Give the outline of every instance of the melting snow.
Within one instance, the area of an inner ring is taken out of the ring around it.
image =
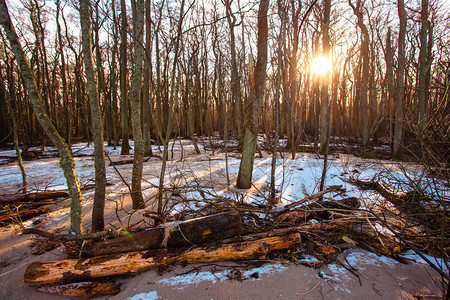
[[[178,289],[184,289],[185,286],[190,285],[196,285],[204,281],[208,281],[212,283],[220,282],[228,279],[229,270],[218,272],[212,272],[208,271],[193,273],[162,279],[156,283],[159,284],[176,287]],[[258,272],[258,275],[265,274],[272,274],[277,272],[281,272],[288,268],[280,264],[270,264],[264,266],[250,269],[243,272],[242,277],[251,280],[259,280],[259,275],[257,279],[251,275]]]
[[[129,296],[127,300],[154,300],[159,298],[157,292],[158,291],[152,291],[145,293],[141,293],[131,297],[130,298]]]

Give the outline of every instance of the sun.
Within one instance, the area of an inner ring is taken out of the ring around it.
[[[320,75],[324,75],[328,73],[330,71],[331,67],[331,62],[328,57],[322,56],[321,55],[317,57],[312,61],[311,69],[313,73]]]

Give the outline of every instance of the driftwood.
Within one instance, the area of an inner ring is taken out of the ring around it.
[[[146,250],[163,247],[173,247],[198,244],[215,239],[220,239],[235,236],[241,234],[243,229],[242,220],[238,211],[231,211],[178,222],[173,222],[147,230],[133,233],[129,236],[121,237],[96,244],[90,253],[94,256],[125,252]]]
[[[60,285],[44,285],[37,288],[38,291],[52,294],[56,294],[64,296],[73,297],[77,297],[87,299],[100,295],[113,295],[119,293],[120,289],[117,284],[102,283],[94,282],[85,282],[81,283]]]
[[[45,207],[40,207],[36,209],[26,210],[24,211],[12,212],[8,214],[0,216],[0,226],[5,226],[16,221],[25,221],[35,217],[42,214],[49,213],[50,209],[49,208],[44,206]]]
[[[234,243],[217,246],[210,246],[180,249],[154,249],[149,251],[131,252],[90,258],[83,260],[70,259],[61,261],[35,262],[29,265],[24,275],[24,281],[29,284],[37,285],[41,284],[58,283],[66,283],[88,281],[95,279],[126,275],[133,275],[149,269],[171,263],[175,264],[192,263],[206,263],[231,260],[244,260],[264,258],[272,251],[286,249],[301,242],[301,238],[299,233],[295,233],[284,236],[270,237],[254,241]]]
[[[66,192],[63,192],[59,191],[55,192],[47,191],[45,192],[36,192],[21,194],[4,195],[0,196],[0,203],[2,204],[18,202],[25,202],[40,201],[50,199],[54,199],[63,197],[67,197],[70,195]]]
[[[275,222],[286,222],[295,223],[306,222],[310,218],[314,217],[318,217],[324,219],[329,219],[331,215],[331,210],[338,209],[357,209],[360,205],[358,198],[353,197],[337,200],[321,200],[297,209],[297,210],[286,212],[278,216],[275,220]]]

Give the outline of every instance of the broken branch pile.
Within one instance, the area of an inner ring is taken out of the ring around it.
[[[331,187],[323,191],[286,206],[287,211],[278,212],[273,207],[267,206],[265,210],[261,206],[219,198],[207,202],[212,214],[183,221],[167,223],[119,237],[99,241],[87,250],[92,257],[81,259],[69,259],[60,261],[36,262],[28,266],[24,276],[25,282],[34,285],[44,284],[48,287],[47,291],[55,291],[54,284],[64,284],[83,281],[91,281],[125,275],[133,275],[156,267],[158,268],[170,265],[192,263],[209,263],[230,260],[246,260],[263,259],[267,257],[295,261],[304,254],[313,254],[321,262],[306,265],[316,267],[330,262],[336,259],[336,254],[343,249],[353,246],[357,246],[401,260],[398,256],[405,244],[416,251],[420,246],[421,227],[412,227],[406,221],[393,218],[390,211],[378,213],[359,209],[360,201],[355,197],[338,200],[322,198],[327,193],[343,193],[342,187]],[[68,240],[63,236],[37,230],[24,231],[24,233],[34,233],[53,239]],[[77,287],[67,286],[62,289],[68,295],[86,294],[83,291],[73,291]],[[115,235],[105,232],[98,235],[105,239]],[[79,236],[80,239],[96,238],[93,235]],[[191,214],[195,216],[204,211],[203,207]],[[398,232],[411,239],[408,243]],[[223,212],[224,207],[231,210]],[[385,227],[389,230],[379,230]],[[390,230],[393,234],[385,233]]]
[[[55,203],[55,199],[66,197],[68,197],[68,193],[59,191],[53,192],[46,191],[42,192],[36,192],[19,194],[5,195],[0,196],[0,204],[1,208],[0,213],[0,226],[5,226],[14,222],[19,223],[30,219],[42,214],[50,212],[50,209],[46,205]]]

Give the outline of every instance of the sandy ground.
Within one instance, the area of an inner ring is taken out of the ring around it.
[[[402,264],[386,257],[381,257],[356,247],[338,255],[338,260],[343,264],[335,263],[316,269],[293,262],[287,263],[269,262],[263,266],[245,271],[244,267],[232,268],[234,262],[224,262],[225,267],[210,265],[177,267],[161,276],[152,270],[133,277],[116,279],[121,285],[121,292],[117,295],[99,298],[110,299],[300,299],[413,299],[423,296],[427,299],[437,299],[443,295],[441,279],[433,269],[421,263]],[[17,224],[0,228],[0,299],[58,299],[63,297],[39,292],[23,282],[23,273],[31,262],[65,259],[65,255],[62,247],[40,255],[31,254],[30,246],[33,237],[21,235]],[[169,164],[166,186],[175,187],[185,184],[196,187],[183,194],[186,199],[204,196],[199,191],[199,186],[221,193],[227,190],[224,153],[193,155],[192,145],[188,143],[175,149],[174,158]],[[304,197],[305,191],[311,192],[321,171],[320,164],[312,156],[300,154],[298,160],[281,162],[277,179],[283,180],[283,201]],[[108,166],[107,175],[110,185],[107,190],[106,221],[108,228],[119,228],[143,220],[141,212],[129,214],[131,203],[126,187],[117,175],[112,167]],[[64,190],[64,181],[56,158],[47,158],[24,163],[29,175],[30,188]],[[33,226],[60,233],[68,232],[69,199],[51,206],[52,212],[24,223],[25,226]],[[147,208],[151,208],[162,161],[157,158],[152,158],[144,164],[144,195],[148,202]],[[13,192],[20,187],[20,174],[15,162],[0,166],[0,194]],[[252,199],[258,200],[257,193],[262,191],[268,178],[267,170],[270,166],[270,157],[266,155],[264,159],[255,159],[255,187],[246,193],[255,195]],[[82,186],[93,182],[93,157],[76,157],[77,169]],[[350,169],[353,162],[348,158],[332,161],[329,185],[336,184],[337,174]],[[89,229],[93,190],[83,190],[84,204],[84,228]],[[231,184],[235,179],[239,160],[231,157],[229,163]],[[131,165],[116,166],[126,181],[131,182]],[[242,270],[241,280],[230,279],[233,270]],[[240,191],[230,190],[227,195],[236,197]],[[127,159],[112,153],[112,160]],[[289,167],[296,170],[303,173],[291,173]],[[189,274],[176,276],[192,270]],[[350,272],[343,265],[355,272]]]

